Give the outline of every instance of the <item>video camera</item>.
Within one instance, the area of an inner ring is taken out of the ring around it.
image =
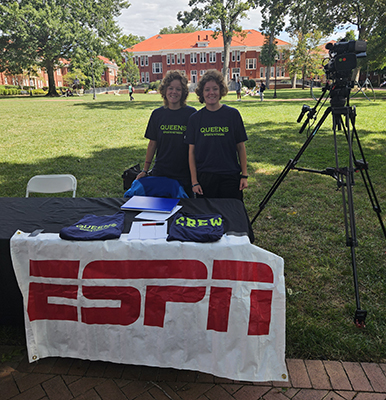
[[[339,83],[341,82],[346,83],[352,75],[352,70],[357,67],[357,58],[366,57],[366,41],[357,40],[359,41],[351,40],[347,42],[343,41],[335,43],[328,43],[325,47],[329,52],[330,60],[324,67],[327,79],[331,79]],[[354,82],[354,79],[350,80]]]

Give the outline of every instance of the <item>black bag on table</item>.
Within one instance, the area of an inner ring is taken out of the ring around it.
[[[123,172],[122,176],[124,189],[125,191],[129,189],[130,189],[132,182],[136,179],[137,175],[141,172],[141,169],[140,164],[136,164]]]

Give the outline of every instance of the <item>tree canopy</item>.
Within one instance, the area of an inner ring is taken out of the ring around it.
[[[229,75],[230,47],[233,36],[242,30],[239,24],[240,19],[247,16],[246,12],[250,9],[258,6],[251,0],[189,0],[190,11],[179,12],[177,16],[178,20],[182,22],[183,28],[193,21],[205,29],[214,29],[216,38],[220,34],[222,34],[224,49],[223,77],[228,81]]]
[[[47,72],[49,80],[49,96],[57,96],[54,78],[54,71],[61,59],[70,59],[76,55],[87,58],[101,54],[103,48],[112,43],[116,42],[120,35],[120,29],[117,24],[116,17],[120,15],[121,10],[131,5],[125,0],[85,0],[81,2],[76,0],[3,0],[0,5],[0,30],[2,34],[0,38],[0,63],[2,70],[7,70],[12,73],[18,73],[35,65],[44,68]]]
[[[160,34],[167,34],[184,33],[188,33],[195,32],[197,29],[197,27],[192,24],[189,24],[184,27],[181,25],[177,25],[174,27],[171,26],[162,28],[159,33]]]

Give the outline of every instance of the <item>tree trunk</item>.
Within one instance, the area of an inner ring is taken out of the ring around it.
[[[293,77],[292,85],[292,89],[296,89],[296,85],[297,75],[296,72]]]
[[[222,73],[225,80],[226,85],[228,85],[229,77],[229,73],[230,53],[230,46],[232,41],[232,37],[230,36],[231,37],[226,36],[225,32],[223,31],[224,54],[224,60]]]
[[[56,90],[56,88],[54,76],[54,64],[51,62],[47,62],[46,67],[48,76],[49,88],[48,92],[46,96],[53,97],[59,97],[59,95]]]

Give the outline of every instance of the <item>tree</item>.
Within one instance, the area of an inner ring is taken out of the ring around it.
[[[304,34],[300,31],[292,33],[296,38],[295,46],[290,51],[288,63],[288,70],[294,81],[294,85],[296,85],[296,77],[299,72],[302,77],[302,90],[304,87],[306,78],[312,78],[316,75],[320,75],[320,71],[322,67],[322,61],[323,57],[322,50],[320,46],[324,37],[322,33],[318,31]]]
[[[193,21],[197,22],[198,26],[208,29],[214,28],[214,33],[213,37],[216,38],[221,34],[223,39],[224,53],[223,76],[228,83],[229,75],[230,47],[233,36],[241,32],[241,28],[238,24],[239,20],[247,16],[246,11],[257,6],[252,0],[190,0],[188,5],[192,8],[190,12],[184,11],[183,13],[179,12],[177,16],[178,20],[182,22],[183,28]]]
[[[181,25],[177,25],[173,28],[172,26],[162,28],[159,33],[160,34],[167,34],[184,33],[188,33],[195,32],[197,29],[198,28],[191,24],[189,24],[184,27]]]
[[[63,81],[64,79],[65,86],[72,87],[76,86],[77,88],[85,86],[87,76],[79,69],[74,68],[64,76]]]
[[[120,69],[119,74],[120,72],[120,77],[126,77],[128,83],[129,82],[134,83],[138,82],[140,77],[139,73],[139,69],[137,65],[134,62],[132,53],[125,53],[127,54],[125,63],[123,63]]]
[[[28,69],[29,66],[34,65],[44,68],[47,72],[49,80],[49,96],[58,96],[55,86],[54,71],[61,59],[72,59],[77,53],[94,57],[102,52],[103,47],[112,42],[119,36],[120,30],[116,22],[116,18],[123,8],[127,8],[130,4],[125,0],[89,0],[82,2],[75,0],[3,0],[0,5],[0,30],[2,34],[0,38],[0,57],[2,69],[14,73],[19,69]]]
[[[285,24],[284,17],[289,4],[289,0],[258,0],[257,3],[262,9],[262,21],[261,32],[265,35],[265,39],[260,56],[260,62],[267,67],[267,71],[270,71],[270,67],[273,65],[278,54],[275,38],[283,29]],[[266,87],[269,88],[270,74],[266,73]]]

